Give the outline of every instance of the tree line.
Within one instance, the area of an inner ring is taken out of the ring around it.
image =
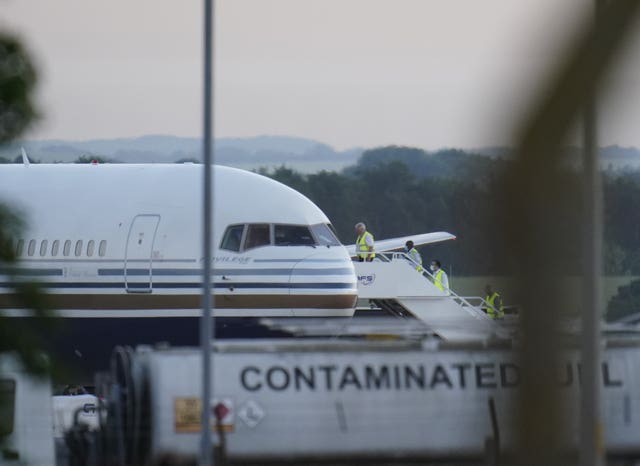
[[[74,160],[72,163],[81,164],[87,164],[95,162],[101,163],[120,163],[114,160],[104,157],[100,156],[88,155],[82,155]],[[8,159],[5,157],[0,157],[0,164],[19,164],[23,163],[22,154],[12,159]],[[42,162],[28,155],[30,163],[38,164]],[[56,163],[66,163],[64,162],[53,162]]]
[[[447,231],[458,236],[456,241],[424,247],[421,251],[424,259],[438,258],[459,275],[511,275],[514,270],[504,232],[509,220],[504,213],[504,179],[511,163],[509,157],[492,158],[459,150],[443,150],[433,153],[414,148],[391,146],[365,151],[357,164],[340,172],[322,172],[304,175],[283,166],[271,171],[259,170],[264,174],[286,184],[308,196],[328,215],[344,243],[351,243],[355,240],[353,226],[357,221],[364,221],[371,232],[379,239],[436,231]],[[605,256],[604,261],[605,273],[611,275],[640,274],[640,216],[635,215],[635,209],[640,203],[640,170],[603,171]],[[562,241],[566,246],[556,265],[561,273],[580,274],[582,262],[581,239],[582,209],[579,171],[570,163],[562,172],[569,193],[557,201],[548,221],[553,222],[558,235],[554,238],[541,238],[541,245],[546,241]],[[540,189],[545,189],[544,180],[540,180]]]

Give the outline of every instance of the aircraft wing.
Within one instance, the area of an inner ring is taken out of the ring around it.
[[[411,240],[414,242],[414,246],[418,246],[456,239],[454,235],[447,232],[433,232],[381,240],[375,240],[374,252],[387,252],[404,249],[406,241]],[[345,245],[351,257],[357,256],[355,243],[350,245]]]

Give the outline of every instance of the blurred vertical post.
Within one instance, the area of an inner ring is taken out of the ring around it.
[[[212,101],[213,35],[214,7],[213,0],[204,0],[204,58],[203,146],[203,247],[204,253],[203,276],[203,312],[200,324],[200,341],[202,353],[202,392],[201,443],[200,466],[209,466],[213,464],[212,436],[211,431],[211,409],[210,405],[212,397],[211,379],[212,365],[211,359],[213,328],[212,310],[213,306],[211,281],[212,251],[212,206],[213,200],[212,177],[212,131],[213,122]]]
[[[580,225],[566,225],[564,211],[577,208],[568,201],[569,195],[580,188],[572,184],[562,161],[563,149],[569,131],[585,109],[589,107],[585,134],[586,152],[591,151],[594,166],[584,167],[590,174],[582,185],[589,186],[589,226],[588,241],[591,246],[601,240],[601,218],[592,214],[598,210],[598,191],[593,191],[593,177],[598,177],[598,168],[595,162],[595,114],[591,104],[592,95],[610,66],[614,55],[630,32],[640,6],[638,0],[618,0],[604,5],[597,24],[590,22],[581,33],[541,93],[517,136],[517,156],[506,178],[507,239],[518,271],[520,299],[523,305],[521,358],[523,385],[518,406],[518,464],[535,466],[570,464],[574,456],[572,436],[566,429],[565,409],[572,399],[562,397],[556,384],[557,366],[562,348],[558,330],[559,318],[565,310],[561,306],[564,290],[561,281],[562,275],[577,265],[567,261],[572,257],[565,252],[580,234]],[[595,433],[599,430],[591,423],[582,439],[590,439],[593,450],[579,454],[581,458],[596,461],[602,457],[602,445],[595,442]],[[595,277],[601,260],[598,249],[591,249],[585,262],[590,278],[585,280],[585,286]],[[591,361],[596,366],[595,373],[599,374],[599,361]],[[591,306],[599,307],[590,293]],[[595,347],[591,340],[588,351]],[[587,409],[587,415],[597,412]],[[590,356],[583,354],[583,361]]]
[[[584,224],[583,230],[584,256],[581,346],[581,362],[582,376],[580,406],[580,466],[601,466],[604,461],[604,447],[601,399],[601,388],[602,376],[601,372],[600,323],[603,306],[601,274],[603,246],[602,229],[602,193],[599,164],[597,128],[597,86],[594,86],[586,99],[584,117],[584,173],[583,178]],[[602,0],[595,0],[595,18],[596,30],[602,8]],[[596,40],[593,47],[600,47],[601,43]]]
[[[518,406],[518,464],[537,466],[564,465],[560,459],[564,434],[564,407],[559,399],[555,382],[560,350],[557,328],[560,316],[564,311],[561,307],[563,289],[560,282],[567,237],[557,235],[557,225],[562,217],[563,205],[559,200],[564,198],[569,187],[564,184],[556,161],[560,158],[560,135],[554,135],[543,118],[524,135],[518,150],[518,158],[508,175],[507,186],[507,216],[510,220],[509,241],[518,270],[518,293],[524,309],[521,321],[522,342],[519,357],[522,370],[523,383]]]

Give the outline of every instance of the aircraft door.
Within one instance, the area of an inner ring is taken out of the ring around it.
[[[160,215],[137,215],[133,220],[129,231],[125,253],[125,265],[124,272],[126,291],[130,293],[152,293],[152,273],[153,259],[152,255],[155,238],[160,218]]]

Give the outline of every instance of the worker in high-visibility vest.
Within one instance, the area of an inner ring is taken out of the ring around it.
[[[414,246],[414,242],[410,240],[405,243],[405,252],[410,260],[413,267],[419,272],[423,272],[422,262],[422,258],[420,254]]]
[[[374,237],[371,233],[366,230],[366,225],[362,222],[360,222],[355,225],[355,230],[357,235],[356,244],[356,250],[358,254],[358,260],[361,262],[367,261],[371,261],[375,258],[374,247]]]
[[[433,276],[434,285],[444,293],[449,294],[449,284],[447,274],[441,268],[441,264],[439,260],[432,260],[430,267],[432,278]]]
[[[493,319],[499,319],[504,317],[504,308],[501,296],[498,292],[492,290],[492,286],[488,284],[485,288],[485,301],[487,305],[486,311],[488,316]]]

